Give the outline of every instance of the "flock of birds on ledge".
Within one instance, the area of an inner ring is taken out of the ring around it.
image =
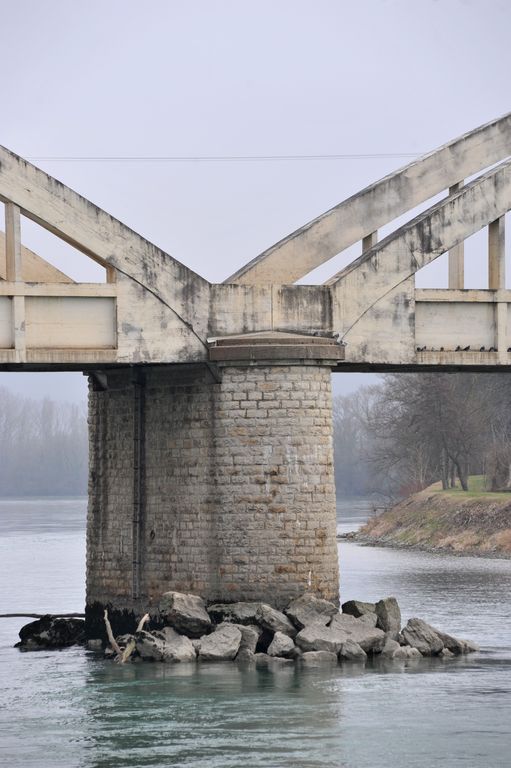
[[[497,352],[498,350],[496,347],[492,346],[487,349],[484,345],[479,348],[479,352],[486,352],[484,351],[493,352]],[[470,344],[465,347],[458,346],[453,350],[456,352],[467,352],[471,350]],[[426,346],[417,346],[416,351],[421,352],[428,350]],[[444,347],[440,347],[439,350],[432,348],[428,351],[438,351],[443,352],[445,351]],[[507,347],[507,352],[511,352],[511,347]],[[446,351],[452,351],[451,349]]]

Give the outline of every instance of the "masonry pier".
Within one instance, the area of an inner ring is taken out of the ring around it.
[[[133,614],[155,610],[162,592],[174,590],[198,594],[211,601],[261,600],[280,607],[307,590],[338,603],[338,573],[332,445],[331,380],[330,360],[321,360],[321,355],[336,355],[333,342],[313,344],[310,338],[296,352],[306,356],[314,347],[316,359],[291,359],[235,361],[240,344],[213,348],[214,364],[177,365],[119,369],[89,377],[90,476],[87,545],[87,616],[91,633],[102,620],[103,608],[107,605],[117,624],[133,626]],[[255,355],[266,355],[261,344]]]

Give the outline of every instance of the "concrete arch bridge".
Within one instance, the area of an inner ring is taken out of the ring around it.
[[[454,140],[357,193],[277,243],[221,283],[212,284],[61,183],[8,150],[0,147],[0,198],[5,210],[5,233],[0,236],[0,370],[82,370],[89,375],[90,472],[87,547],[87,616],[90,635],[96,633],[103,606],[108,604],[116,622],[157,605],[159,595],[168,588],[201,594],[208,600],[264,600],[280,606],[306,589],[338,601],[338,575],[332,447],[330,371],[335,370],[498,370],[511,364],[511,293],[505,285],[505,215],[511,208],[511,112]],[[77,283],[21,243],[21,221],[26,217],[105,267],[105,283]],[[464,240],[485,227],[488,231],[487,265],[488,290],[464,290]],[[322,285],[296,283],[360,240],[361,255]],[[423,291],[415,287],[416,272],[448,251],[449,288]],[[441,194],[441,198],[379,241],[378,230]]]

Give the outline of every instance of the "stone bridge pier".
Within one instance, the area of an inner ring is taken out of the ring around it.
[[[103,371],[90,376],[89,413],[90,447],[89,509],[87,539],[87,616],[89,636],[101,630],[103,607],[108,606],[117,630],[133,627],[133,614],[156,610],[160,594],[171,589],[198,594],[211,601],[263,600],[281,608],[293,597],[307,590],[338,603],[339,590],[332,438],[331,369],[339,349],[330,339],[293,338],[293,343],[276,337],[222,339],[212,345],[208,364],[147,366]]]

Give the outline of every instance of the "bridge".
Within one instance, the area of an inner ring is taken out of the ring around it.
[[[87,615],[92,634],[104,605],[109,605],[119,621],[156,603],[160,592],[174,588],[217,600],[262,599],[280,605],[306,589],[333,600],[339,599],[332,455],[330,374],[332,370],[498,370],[511,364],[511,293],[505,285],[505,215],[511,208],[511,112],[454,140],[357,193],[268,249],[221,283],[212,284],[61,183],[8,150],[0,147],[0,198],[5,210],[5,233],[0,234],[0,370],[82,370],[89,375],[90,472],[87,559]],[[104,283],[77,283],[21,242],[23,218],[31,220],[104,267]],[[464,289],[464,241],[483,228],[487,229],[488,290]],[[421,290],[414,285],[417,272],[446,252],[449,260],[448,288]],[[360,256],[323,284],[303,284],[309,274],[360,241]],[[410,218],[378,240],[378,231],[406,215]]]

